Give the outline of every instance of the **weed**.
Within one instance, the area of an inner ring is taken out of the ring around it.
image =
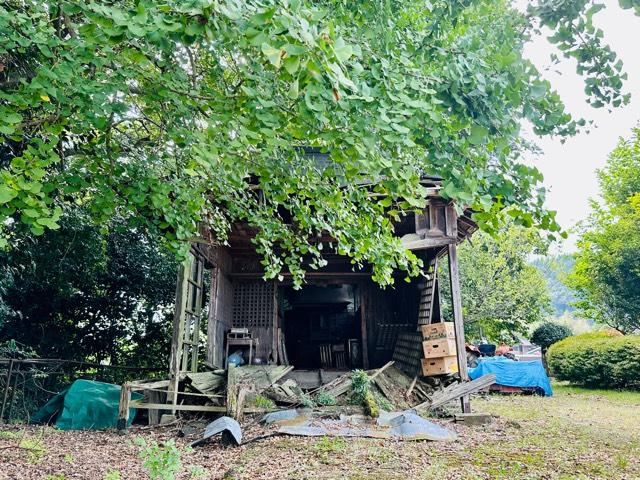
[[[109,470],[106,475],[105,474],[104,480],[119,480],[121,479],[120,472],[117,470]]]
[[[65,474],[61,473],[57,473],[59,474],[51,474],[46,476],[45,479],[46,480],[66,480],[66,478]]]
[[[0,439],[11,440],[15,440],[23,436],[24,432],[22,431],[17,432],[15,431],[0,431]]]
[[[72,463],[74,462],[74,458],[72,454],[66,453],[64,456],[64,460],[68,463]]]
[[[323,437],[322,439],[314,444],[313,449],[321,462],[325,463],[329,463],[330,454],[342,452],[346,449],[347,445],[346,441],[342,438],[336,437]]]
[[[326,436],[314,444],[313,448],[316,452],[333,453],[337,453],[345,450],[347,446],[347,442],[343,438],[337,437],[330,437]]]
[[[325,392],[320,392],[315,398],[315,403],[320,406],[329,406],[336,405],[336,400],[335,396]]]
[[[360,403],[364,401],[366,395],[370,388],[371,380],[367,373],[363,370],[358,369],[351,372],[351,377],[352,383],[351,388],[352,392],[352,396],[355,402]]]
[[[306,393],[302,393],[300,396],[300,402],[304,407],[309,408],[314,408],[316,405],[314,401],[310,395]]]
[[[200,465],[194,465],[189,468],[189,474],[191,479],[195,479],[202,478],[206,476],[206,470]]]
[[[147,443],[145,439],[138,437],[135,443],[142,448],[140,452],[140,457],[143,461],[143,465],[148,470],[151,480],[174,480],[176,474],[181,468],[181,452],[175,445],[174,440],[170,440],[161,445],[156,442]]]
[[[19,447],[27,451],[28,458],[29,462],[34,464],[39,463],[43,456],[45,455],[46,451],[44,444],[41,438],[28,437],[21,440]]]
[[[382,395],[376,392],[374,395],[376,402],[380,408],[388,412],[393,410],[394,408],[393,404],[385,397]]]
[[[272,409],[276,407],[275,403],[270,399],[261,395],[255,395],[251,403],[257,408],[268,409]]]
[[[629,463],[629,459],[621,455],[617,455],[615,458],[615,463],[618,469],[623,470],[624,470],[628,467]]]

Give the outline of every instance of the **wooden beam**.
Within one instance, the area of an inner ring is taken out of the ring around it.
[[[407,238],[403,238],[401,239],[403,247],[409,250],[423,250],[453,244],[457,242],[457,237],[449,237],[441,236],[435,237],[415,238],[412,236],[407,236]]]
[[[458,367],[461,380],[464,382],[468,380],[467,364],[465,342],[464,325],[462,312],[462,308],[457,255],[457,247],[455,243],[448,246],[449,266],[450,282],[454,320],[454,327],[456,340]],[[463,413],[470,413],[469,395],[466,395],[461,398],[461,406]]]
[[[131,408],[155,410],[167,410],[188,411],[211,412],[223,413],[227,411],[226,406],[196,405],[175,405],[175,406],[159,403],[146,403],[139,401],[133,401],[129,404]],[[261,413],[280,410],[279,408],[266,409],[266,408],[247,407],[242,409],[244,413]]]
[[[178,386],[180,378],[180,372],[183,349],[185,314],[187,299],[188,284],[187,279],[189,275],[190,268],[190,264],[193,258],[192,255],[188,255],[189,260],[179,266],[176,290],[176,297],[173,324],[173,329],[171,345],[170,364],[169,368],[170,382],[168,387],[167,402],[175,406],[177,404],[178,390]]]

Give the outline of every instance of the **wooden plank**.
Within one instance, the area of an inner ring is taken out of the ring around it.
[[[184,411],[211,412],[226,413],[226,406],[195,405],[174,405],[176,406],[160,403],[147,403],[139,401],[133,401],[129,404],[131,408],[146,409],[155,409],[165,411],[169,410]],[[280,410],[278,408],[270,409],[266,409],[251,407],[242,409],[244,413],[261,413]]]
[[[192,387],[204,394],[210,393],[215,390],[225,382],[224,371],[219,372],[221,373],[213,372],[191,372],[186,374],[185,378],[189,380]]]
[[[159,389],[165,389],[169,386],[170,380],[159,380],[161,381],[143,382],[138,381],[134,382],[130,382],[130,386],[132,391],[152,389],[154,390]]]
[[[463,382],[468,380],[467,364],[465,343],[464,324],[462,312],[462,308],[457,255],[457,246],[453,244],[448,246],[450,282],[454,320],[454,325],[456,341],[459,374]],[[463,413],[470,413],[471,410],[468,396],[461,397],[461,406]]]
[[[130,404],[131,402],[131,388],[128,383],[124,383],[121,387],[118,412],[117,429],[122,430],[126,429],[128,426]]]
[[[211,270],[210,281],[209,310],[207,324],[207,336],[206,361],[211,364],[215,364],[217,360],[215,354],[217,323],[216,315],[218,303],[218,280],[220,273],[220,267],[216,267]]]
[[[471,394],[487,388],[495,382],[496,378],[495,374],[487,374],[472,381],[454,384],[441,391],[432,394],[430,399],[414,407],[418,411],[424,411],[436,408],[459,398],[467,397]],[[471,412],[462,412],[466,414]]]

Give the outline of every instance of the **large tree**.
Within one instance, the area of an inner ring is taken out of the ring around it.
[[[213,229],[222,242],[232,222],[245,221],[257,230],[256,245],[272,278],[285,268],[301,281],[303,258],[316,268],[324,263],[317,237],[324,232],[336,239],[333,250],[374,266],[374,279],[385,285],[395,268],[417,275],[420,262],[393,236],[393,220],[427,201],[419,178],[425,173],[443,177],[443,195],[475,209],[475,218],[485,231],[495,231],[504,209],[520,224],[558,232],[554,214],[545,210],[541,173],[517,160],[528,144],[520,139],[520,125],[527,120],[539,135],[571,135],[581,123],[566,113],[559,97],[522,53],[524,45],[539,27],[550,27],[560,51],[578,61],[578,70],[587,76],[586,94],[594,106],[623,103],[621,66],[590,19],[601,6],[586,0],[540,0],[521,13],[507,0],[387,0],[383,2],[334,0],[166,0],[63,1],[7,0],[0,5],[0,162],[0,244],[8,245],[24,226],[36,235],[59,227],[61,214],[68,205],[82,204],[99,223],[117,213],[161,235],[173,249],[184,253],[199,224]],[[304,147],[317,147],[330,156],[322,162],[302,154]],[[628,9],[636,2],[620,1]]]
[[[459,264],[465,332],[468,338],[477,339],[483,336],[493,341],[513,341],[520,335],[527,335],[532,325],[545,319],[551,311],[551,299],[544,276],[536,267],[530,264],[530,256],[545,253],[547,244],[535,231],[513,225],[509,225],[493,236],[481,232],[473,237],[473,241],[462,244],[459,250]],[[448,274],[446,267],[442,265],[440,269],[440,288],[443,295],[443,311],[445,318],[451,319],[451,305]]]
[[[169,337],[167,315],[171,314],[175,291],[176,259],[157,244],[153,237],[117,218],[109,220],[109,233],[105,233],[78,210],[62,216],[60,229],[46,232],[40,236],[25,235],[19,239],[11,250],[0,253],[0,336],[4,339],[14,339],[29,346],[44,357],[102,361],[118,364],[160,366],[168,354]]]
[[[628,333],[640,329],[640,128],[635,128],[630,139],[621,139],[617,147],[611,154],[604,169],[598,173],[602,202],[592,201],[593,213],[583,225],[574,271],[569,283],[578,290],[578,309],[586,317]]]

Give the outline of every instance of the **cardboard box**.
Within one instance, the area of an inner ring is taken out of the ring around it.
[[[457,356],[450,356],[448,357],[434,358],[422,359],[422,372],[424,376],[432,376],[457,373],[458,371]]]
[[[424,340],[428,340],[444,338],[448,338],[455,339],[455,331],[453,322],[442,322],[426,325],[422,325],[421,329]]]
[[[457,352],[456,343],[454,339],[441,339],[422,341],[424,358],[435,358],[440,357],[455,356]]]

